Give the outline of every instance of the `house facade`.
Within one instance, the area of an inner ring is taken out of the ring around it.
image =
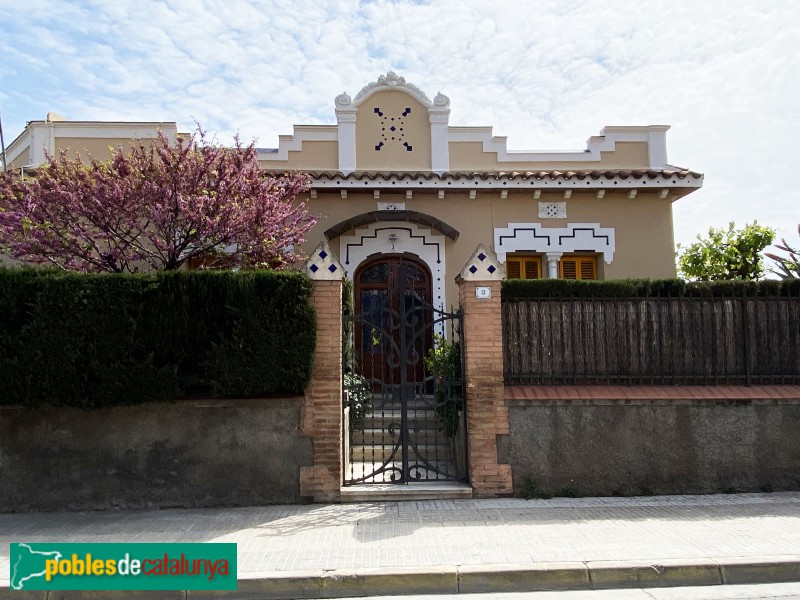
[[[480,242],[495,251],[508,277],[588,279],[614,279],[632,277],[667,278],[675,276],[672,203],[702,186],[702,174],[667,163],[666,125],[606,127],[588,140],[586,150],[569,152],[520,152],[508,150],[505,137],[494,136],[491,127],[449,126],[450,98],[440,93],[432,97],[391,71],[352,96],[345,92],[334,99],[335,125],[296,125],[292,135],[280,136],[277,149],[259,149],[259,160],[266,170],[278,173],[299,170],[311,176],[311,189],[303,200],[318,220],[304,248],[308,253],[325,239],[357,285],[363,270],[402,259],[416,263],[428,281],[428,297],[434,305],[448,308],[459,303],[454,278]],[[129,143],[132,138],[152,138],[161,130],[170,138],[180,135],[175,123],[71,122],[51,113],[45,121],[32,121],[7,150],[10,167],[24,169],[43,163],[46,151],[53,155],[63,149],[103,159],[112,145]]]

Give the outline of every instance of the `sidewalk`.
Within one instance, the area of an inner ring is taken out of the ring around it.
[[[299,505],[250,508],[72,513],[0,514],[0,597],[20,597],[9,591],[9,542],[234,542],[238,543],[239,595],[230,597],[258,598],[263,597],[299,598],[373,594],[512,591],[536,589],[576,589],[800,581],[800,492],[762,494],[530,500],[517,499],[424,501],[329,505]],[[188,598],[212,597],[212,593],[189,593]]]

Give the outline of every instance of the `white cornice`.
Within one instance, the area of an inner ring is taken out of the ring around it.
[[[258,160],[273,161],[280,160],[284,161],[288,159],[289,152],[296,152],[302,150],[302,144],[307,141],[338,141],[338,128],[334,125],[313,125],[309,126],[301,125],[294,125],[294,135],[283,135],[279,136],[279,146],[277,150],[272,152],[260,151],[258,154]]]
[[[652,125],[650,126],[608,126],[602,129],[600,136],[592,136],[587,141],[587,149],[582,151],[533,152],[527,151],[514,152],[507,149],[507,136],[492,136],[493,127],[448,127],[449,142],[480,142],[484,153],[496,153],[498,162],[580,162],[601,161],[601,152],[615,151],[616,142],[644,142],[648,144],[650,158],[649,168],[664,168],[666,164],[666,132],[670,126],[662,125]]]

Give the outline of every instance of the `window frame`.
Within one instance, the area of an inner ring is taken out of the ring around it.
[[[578,281],[596,281],[600,279],[599,274],[598,255],[586,253],[566,253],[559,258],[558,269],[559,279]],[[566,278],[564,275],[564,260],[572,261],[574,260],[576,264],[575,269],[576,278]],[[593,277],[589,278],[583,277],[582,268],[582,263],[590,263],[592,266],[592,271]]]
[[[543,260],[541,255],[537,254],[518,253],[511,253],[506,256],[506,279],[512,279],[508,274],[508,268],[509,262],[519,263],[519,271],[521,276],[513,279],[544,279],[543,264]],[[536,277],[527,277],[526,261],[533,261],[536,263],[537,275]]]

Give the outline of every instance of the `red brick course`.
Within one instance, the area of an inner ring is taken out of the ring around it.
[[[508,386],[504,388],[504,397],[507,402],[512,404],[543,401],[589,401],[593,400],[646,401],[684,401],[753,400],[792,400],[800,398],[800,386],[783,385],[735,386],[712,385],[706,386],[630,386],[608,385],[563,385],[561,386]]]

